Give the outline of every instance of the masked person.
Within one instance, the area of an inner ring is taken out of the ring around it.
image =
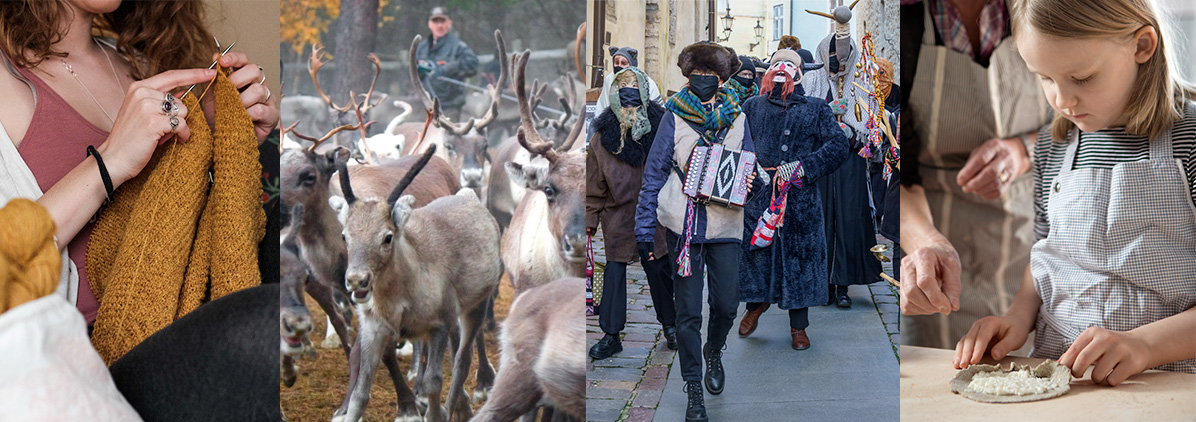
[[[739,326],[739,337],[747,337],[756,329],[759,316],[773,303],[788,310],[793,348],[801,351],[810,347],[810,341],[804,330],[809,326],[808,307],[822,305],[827,295],[826,275],[827,269],[825,234],[821,199],[813,183],[836,170],[848,157],[847,141],[825,101],[816,97],[806,97],[800,83],[803,71],[820,67],[804,64],[796,52],[784,48],[773,54],[759,95],[751,98],[743,106],[755,144],[758,162],[767,172],[772,195],[757,194],[744,208],[744,238],[752,241],[744,243],[740,269],[740,300],[747,302],[747,312]]]
[[[464,43],[452,29],[452,21],[443,7],[436,7],[432,9],[428,24],[431,35],[417,46],[416,52],[417,66],[421,81],[431,94],[440,100],[441,109],[448,118],[457,119],[465,102],[465,95],[460,86],[439,78],[446,78],[459,81],[476,75],[479,62],[475,54],[469,46]]]
[[[713,43],[701,42],[685,47],[678,58],[678,66],[690,82],[668,100],[644,170],[644,179],[636,212],[636,239],[641,255],[650,254],[653,249],[657,221],[668,230],[666,237],[671,253],[677,256],[677,271],[673,272],[676,311],[679,362],[688,397],[686,416],[688,421],[707,421],[701,382],[702,372],[701,351],[706,363],[705,385],[711,394],[722,394],[725,379],[721,359],[721,352],[737,311],[739,294],[739,260],[743,213],[742,209],[707,204],[682,194],[683,177],[681,166],[686,166],[695,146],[721,144],[726,148],[754,151],[750,132],[732,91],[720,88],[741,65],[733,50]],[[709,296],[710,310],[706,344],[700,350],[704,269]]]
[[[755,95],[759,91],[756,79],[756,67],[752,58],[740,55],[739,58],[741,64],[735,75],[726,83],[725,87],[735,93],[737,100],[741,105],[749,98]]]
[[[599,142],[587,149],[586,198],[587,232],[594,234],[601,223],[605,240],[607,262],[604,273],[605,286],[598,309],[599,326],[606,335],[590,349],[589,356],[597,361],[623,351],[619,335],[626,323],[626,267],[638,256],[647,277],[657,320],[662,325],[668,348],[676,350],[676,320],[671,273],[662,230],[658,228],[655,239],[654,257],[647,254],[637,254],[635,242],[635,212],[643,179],[644,165],[665,109],[658,103],[649,101],[647,75],[639,68],[629,67],[618,72],[612,80],[610,105],[593,122]]]
[[[822,197],[828,248],[828,296],[826,304],[847,308],[852,305],[848,293],[848,285],[867,284],[880,281],[881,266],[869,250],[877,243],[869,197],[868,161],[857,154],[867,140],[868,133],[864,125],[865,115],[857,113],[856,97],[865,95],[856,85],[855,66],[859,61],[860,52],[847,30],[847,25],[836,22],[836,30],[821,41],[816,50],[817,57],[824,67],[806,74],[800,82],[808,95],[823,98],[830,104],[833,112],[839,116],[840,126],[848,136],[850,155],[844,164],[835,172],[819,180],[818,185]]]
[[[612,62],[612,71],[607,73],[604,79],[601,94],[596,102],[597,108],[600,112],[610,106],[610,91],[612,87],[612,82],[616,74],[627,68],[638,68],[638,50],[628,47],[615,47],[611,46],[609,50]],[[648,101],[662,103],[660,91],[656,83],[649,77],[645,74],[649,96]]]

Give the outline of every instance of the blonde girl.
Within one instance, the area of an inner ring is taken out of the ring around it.
[[[959,369],[979,362],[986,353],[999,360],[1024,344],[1031,330],[1037,330],[1031,356],[1057,359],[1079,378],[1094,364],[1090,379],[1099,384],[1117,385],[1130,376],[1152,368],[1196,374],[1196,122],[1196,89],[1180,79],[1168,41],[1167,24],[1153,0],[1026,0],[1014,8],[1012,25],[1017,46],[1029,69],[1039,76],[1044,93],[1057,115],[1040,133],[1034,151],[1036,238],[1026,276],[1014,302],[1004,316],[991,316],[977,321],[957,345],[954,364]]]

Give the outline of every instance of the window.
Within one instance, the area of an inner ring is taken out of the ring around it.
[[[779,41],[781,36],[784,34],[784,4],[779,4],[773,6],[773,41]]]

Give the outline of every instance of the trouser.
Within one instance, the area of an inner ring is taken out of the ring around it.
[[[626,273],[627,263],[607,262],[604,272],[604,287],[598,312],[599,316],[599,326],[604,333],[614,335],[622,331],[626,325]],[[651,297],[658,322],[664,327],[670,327],[676,325],[676,314],[673,295],[673,286],[669,275],[670,267],[667,257],[649,261],[641,255],[641,262],[648,280]]]
[[[792,309],[788,310],[790,325],[791,329],[800,330],[804,330],[809,326],[808,313],[808,308],[802,308],[798,309]],[[754,311],[764,304],[761,302],[748,302],[746,305],[746,311]]]
[[[109,368],[116,387],[145,421],[214,421],[218,420],[273,421],[282,420],[277,398],[279,375],[277,327],[279,311],[279,284],[270,284],[255,287],[231,294],[203,305],[147,338],[122,357]]]
[[[686,381],[700,381],[702,377],[701,309],[702,305],[703,273],[705,269],[708,291],[709,317],[707,329],[707,344],[713,348],[722,348],[736,316],[739,302],[739,260],[742,247],[736,243],[716,243],[712,244],[692,244],[690,251],[691,276],[685,277],[673,274],[677,321],[678,352],[682,378]],[[678,236],[670,232],[666,235],[672,256],[679,256]]]

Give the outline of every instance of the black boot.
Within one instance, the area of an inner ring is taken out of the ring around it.
[[[666,345],[669,349],[673,350],[677,350],[677,346],[676,327],[672,326],[668,326],[663,328],[663,333],[666,340]]]
[[[711,347],[708,343],[703,349],[703,356],[705,357],[706,369],[705,384],[709,392],[713,395],[717,395],[722,393],[725,386],[725,375],[721,360],[721,347]]]
[[[605,359],[623,350],[620,339],[617,334],[610,334],[608,333],[589,350],[589,356],[595,360]]]
[[[837,306],[841,308],[850,308],[852,304],[850,297],[848,295],[848,286],[838,286],[838,291]]]
[[[704,396],[699,381],[686,381],[685,388],[688,396],[688,400],[686,414],[686,422],[692,421],[703,422],[708,421],[707,414],[704,405]]]

